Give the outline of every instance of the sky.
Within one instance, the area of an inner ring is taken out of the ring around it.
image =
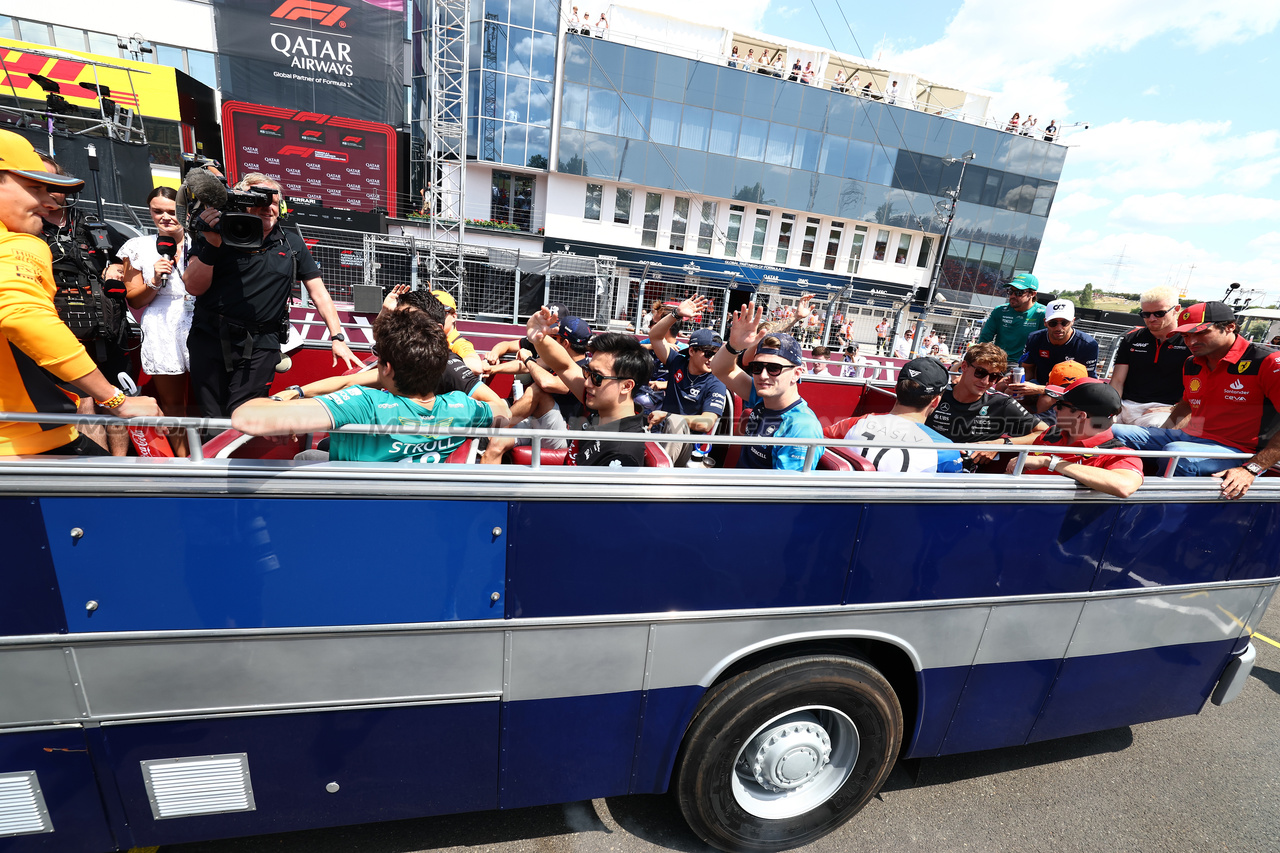
[[[1099,289],[1134,293],[1166,283],[1194,298],[1219,300],[1230,283],[1239,282],[1257,305],[1280,303],[1280,109],[1280,31],[1280,0],[1077,0],[1060,4],[1005,0],[916,0],[908,6],[810,0],[649,0],[642,6],[679,17],[756,30],[855,55],[943,84],[992,94],[991,114],[1006,120],[1015,111],[1036,116],[1041,128],[1054,118],[1058,124],[1087,123],[1062,135],[1069,150],[1035,270],[1045,290],[1077,290],[1090,281]]]

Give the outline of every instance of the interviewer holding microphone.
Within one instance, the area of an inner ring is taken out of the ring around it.
[[[147,206],[159,234],[132,238],[117,253],[126,261],[125,282],[129,306],[141,310],[140,323],[144,334],[140,353],[143,371],[151,377],[161,408],[171,416],[189,416],[187,394],[190,365],[187,347],[187,337],[192,324],[195,298],[187,293],[181,276],[187,265],[190,245],[176,211],[177,191],[164,186],[155,188],[147,197]],[[186,455],[188,451],[184,430],[173,430],[168,437],[175,454]]]

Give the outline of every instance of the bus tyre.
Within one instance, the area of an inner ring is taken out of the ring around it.
[[[779,661],[739,675],[710,692],[692,722],[677,760],[676,796],[687,823],[704,841],[725,851],[775,851],[810,843],[848,821],[878,791],[890,773],[901,746],[903,723],[901,708],[889,683],[872,665],[854,658],[822,655]]]

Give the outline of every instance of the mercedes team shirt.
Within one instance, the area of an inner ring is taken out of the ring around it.
[[[929,427],[954,442],[962,443],[985,441],[999,438],[1005,435],[1016,437],[1026,435],[1034,429],[1037,419],[1013,398],[1005,394],[989,391],[977,400],[970,403],[962,403],[956,400],[953,386],[943,390],[939,404],[926,422]]]
[[[1212,371],[1203,357],[1188,358],[1184,365],[1184,399],[1191,408],[1191,417],[1184,429],[1187,433],[1212,440],[1251,453],[1267,442],[1280,425],[1280,351],[1253,343],[1238,335],[1235,342]]]
[[[1144,326],[1131,330],[1121,338],[1115,360],[1115,365],[1129,365],[1124,384],[1123,398],[1132,402],[1176,404],[1183,397],[1183,366],[1190,354],[1181,334],[1173,333],[1162,342]]]

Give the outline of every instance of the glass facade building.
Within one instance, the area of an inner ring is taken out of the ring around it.
[[[1033,268],[1065,156],[1062,146],[893,105],[750,72],[597,39],[566,36],[556,170],[566,173],[721,199],[756,204],[936,234],[943,230],[947,190],[957,185],[960,167],[944,160],[975,152],[965,173],[943,269],[947,290],[990,293],[1016,272]],[[742,241],[755,259],[754,223],[730,217],[733,244]],[[799,221],[790,239],[804,252],[814,253],[812,221]],[[896,245],[883,248],[892,255],[905,249]]]

